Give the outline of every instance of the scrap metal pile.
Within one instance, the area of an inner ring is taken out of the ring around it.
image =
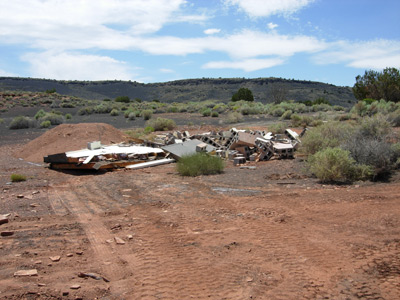
[[[262,161],[269,160],[274,157],[280,159],[293,158],[295,151],[300,143],[300,137],[305,131],[300,135],[290,129],[286,129],[284,134],[273,134],[269,132],[262,131],[240,130],[233,128],[228,131],[212,132],[190,135],[188,131],[183,132],[177,131],[156,136],[155,141],[139,140],[128,144],[124,143],[104,146],[98,141],[88,143],[87,149],[49,155],[44,157],[44,162],[49,163],[51,168],[58,169],[111,169],[122,168],[135,169],[169,163],[174,161],[185,155],[189,155],[198,152],[206,152],[226,159],[233,160],[234,165],[244,164],[248,161]]]

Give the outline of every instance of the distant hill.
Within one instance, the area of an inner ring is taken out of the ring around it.
[[[40,92],[53,89],[60,94],[80,97],[86,99],[101,100],[106,98],[113,99],[119,96],[128,96],[132,99],[139,98],[144,101],[151,101],[156,99],[160,101],[169,103],[174,102],[201,101],[210,99],[228,102],[236,91],[242,87],[248,88],[252,91],[256,101],[266,103],[273,102],[274,86],[284,90],[287,100],[303,101],[316,99],[322,97],[335,105],[350,106],[357,102],[350,87],[342,87],[318,82],[297,80],[290,80],[278,78],[259,78],[255,79],[233,78],[225,78],[211,79],[207,78],[179,80],[161,83],[150,83],[146,84],[128,81],[65,81],[41,79],[10,77],[0,77],[0,91],[25,91]]]

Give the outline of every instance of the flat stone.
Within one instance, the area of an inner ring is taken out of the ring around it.
[[[37,203],[33,203],[29,205],[32,207],[37,207],[41,205]]]
[[[132,238],[133,240],[133,235],[127,235],[127,238],[131,240]]]
[[[77,284],[70,286],[70,289],[74,289],[74,290],[82,288],[81,287],[81,286]]]
[[[41,192],[39,191],[34,191],[33,190],[32,195],[39,194]]]
[[[70,257],[74,256],[73,255],[73,253],[69,253],[65,256]]]
[[[247,277],[246,280],[248,282],[253,282],[253,278],[249,277]]]
[[[15,272],[14,275],[15,276],[21,277],[28,276],[37,276],[38,274],[37,269],[32,269],[28,270],[20,270]]]
[[[43,283],[38,283],[37,284],[39,287],[43,287],[47,285]]]
[[[117,244],[121,245],[125,244],[125,241],[118,237],[114,237],[114,239],[116,243]]]
[[[24,195],[20,194],[16,196],[18,197],[16,198],[24,198]]]
[[[51,261],[56,262],[60,261],[61,257],[62,256],[52,256],[48,258],[50,258],[50,260],[53,260]]]
[[[74,252],[78,255],[82,255],[83,253],[83,251],[79,251],[81,250]]]

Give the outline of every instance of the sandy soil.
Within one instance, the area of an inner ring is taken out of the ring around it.
[[[10,214],[9,223],[0,225],[0,232],[11,231],[13,235],[0,237],[0,299],[287,299],[400,299],[400,177],[398,172],[388,183],[367,183],[337,186],[319,184],[315,179],[303,176],[301,158],[258,163],[255,170],[233,167],[229,163],[223,175],[183,178],[177,174],[174,164],[135,171],[119,171],[104,173],[62,173],[13,157],[24,146],[31,136],[21,135],[8,144],[0,146],[1,186],[0,214]],[[29,178],[26,182],[7,184],[12,173],[26,174]],[[17,270],[37,269],[38,276],[22,277],[13,276]],[[101,280],[79,277],[80,272],[97,274]],[[55,256],[60,256],[59,261],[53,261]]]

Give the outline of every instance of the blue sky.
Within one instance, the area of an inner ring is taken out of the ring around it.
[[[11,76],[69,80],[129,80],[143,82],[160,82],[190,78],[243,77],[247,78],[270,77],[318,81],[344,86],[353,86],[356,76],[369,69],[380,70],[386,67],[400,68],[400,0],[189,0],[0,0],[0,76]]]

